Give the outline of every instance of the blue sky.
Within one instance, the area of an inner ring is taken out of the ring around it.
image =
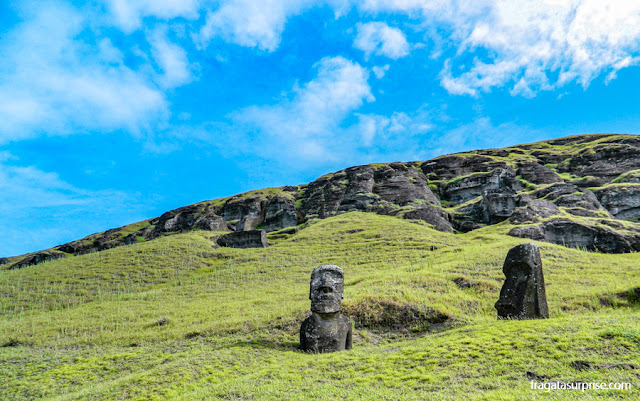
[[[638,134],[640,121],[640,1],[562,0],[531,1],[517,0],[115,0],[74,2],[69,1],[0,1],[0,164],[0,256],[14,255],[51,247],[90,234],[159,215],[173,208],[258,188],[305,183],[325,173],[369,162],[424,160],[443,154],[480,148],[500,147],[575,134],[607,132]]]

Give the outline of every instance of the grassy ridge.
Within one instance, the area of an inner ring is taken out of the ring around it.
[[[264,249],[227,249],[214,246],[215,233],[197,231],[11,271],[0,271],[0,345],[11,345],[0,349],[0,400],[43,399],[76,400],[95,399],[330,399],[458,399],[468,392],[471,399],[509,399],[550,398],[548,393],[530,389],[526,371],[560,380],[632,382],[632,391],[560,391],[550,394],[553,399],[637,399],[640,394],[639,371],[619,369],[575,370],[569,363],[580,358],[596,363],[640,363],[640,308],[633,298],[618,295],[640,285],[637,254],[605,255],[540,243],[552,320],[498,323],[493,306],[503,280],[502,263],[509,248],[527,240],[504,236],[497,225],[461,235],[443,233],[409,221],[364,213],[349,213],[316,222],[294,235],[269,234],[271,247]],[[308,288],[310,270],[322,263],[336,263],[345,270],[345,307],[354,321],[363,322],[366,313],[385,313],[385,319],[372,319],[377,324],[355,328],[355,350],[329,355],[307,355],[296,351],[298,327],[309,307]],[[410,323],[400,308],[382,309],[378,306],[398,305],[419,310],[426,307],[450,318],[448,328]]]

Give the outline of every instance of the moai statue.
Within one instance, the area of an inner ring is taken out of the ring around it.
[[[503,266],[503,271],[506,277],[500,293],[500,297],[495,306],[497,310],[499,319],[532,319],[549,317],[541,259],[538,245],[534,243],[524,243],[509,250]]]
[[[303,321],[300,330],[300,348],[304,351],[319,353],[347,350],[352,348],[352,331],[350,319],[341,313],[341,302],[343,297],[344,277],[342,269],[334,265],[321,265],[312,271],[310,285],[310,295],[312,315]]]

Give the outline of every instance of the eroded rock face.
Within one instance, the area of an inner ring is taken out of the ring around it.
[[[542,266],[539,248],[536,243],[525,243],[512,248],[508,253],[503,266],[503,271],[506,278],[500,293],[500,297],[495,306],[498,313],[498,318],[505,319],[532,319],[549,317]]]
[[[557,220],[545,223],[543,227],[546,241],[574,248],[579,248],[606,253],[629,253],[632,248],[627,238],[616,232],[608,228],[585,226],[572,221]]]
[[[352,328],[348,317],[341,313],[341,302],[343,297],[344,277],[342,269],[334,265],[321,265],[313,270],[310,285],[311,315],[303,321],[300,331],[300,349],[308,352],[321,353],[347,350],[352,348]]]
[[[511,216],[516,207],[516,192],[510,188],[502,188],[483,191],[483,202],[487,212],[489,223],[497,223]]]
[[[453,228],[450,221],[451,220],[449,214],[441,208],[429,205],[423,205],[423,206],[407,212],[403,215],[403,218],[411,220],[422,220],[432,225],[436,229],[443,232],[454,232]]]
[[[534,191],[531,195],[536,198],[548,201],[553,203],[557,206],[566,207],[568,212],[577,215],[585,215],[580,213],[579,209],[594,211],[600,211],[609,215],[602,206],[595,195],[590,190],[583,188],[579,188],[571,184],[565,183],[556,183]]]
[[[442,156],[426,162],[422,163],[420,167],[425,175],[430,179],[443,180],[448,181],[456,177],[463,176],[477,172],[486,172],[498,168],[506,168],[506,163],[494,161],[491,157],[480,155],[475,155],[468,153],[460,155],[452,155]]]
[[[510,189],[514,193],[522,189],[522,184],[516,179],[514,170],[510,168],[499,168],[490,172],[473,174],[453,181],[444,186],[441,191],[441,195],[442,199],[456,205],[461,204],[480,196],[486,191],[489,193],[498,193],[503,192],[498,190]]]
[[[617,219],[632,220],[640,218],[640,185],[616,185],[593,190],[594,193],[604,207]]]
[[[0,258],[0,265],[3,265],[8,263],[8,258]]]
[[[640,234],[626,231],[615,231],[615,229],[622,229],[623,225],[611,226],[616,223],[611,220],[602,219],[597,226],[583,224],[565,219],[553,219],[536,226],[515,227],[509,231],[509,235],[516,237],[545,241],[569,247],[609,253],[627,253],[640,250]],[[608,225],[612,228],[600,226],[604,224]]]
[[[613,140],[607,143],[598,144],[584,150],[564,163],[558,165],[558,171],[563,172],[570,172],[575,175],[582,176],[589,176],[595,178],[586,183],[590,186],[601,186],[627,171],[634,170],[640,168],[640,159],[638,155],[640,151],[640,139],[628,137],[628,138]]]
[[[535,223],[543,219],[560,214],[560,209],[553,203],[548,201],[533,199],[528,195],[522,195],[524,196],[519,196],[517,201],[518,207],[513,212],[509,219],[510,223],[519,225],[520,224]]]
[[[266,230],[250,230],[248,231],[243,231],[233,232],[223,235],[217,239],[217,244],[224,247],[237,248],[265,248],[268,246],[266,236]]]
[[[547,167],[534,162],[525,162],[518,165],[517,174],[527,181],[534,184],[547,184],[563,182],[562,178],[555,173],[554,171]]]
[[[274,197],[264,206],[264,216],[261,223],[262,227],[268,232],[298,225],[299,221],[299,218],[293,201],[289,199],[281,197]]]
[[[58,259],[63,258],[67,255],[60,253],[46,251],[44,252],[39,252],[33,255],[27,257],[10,266],[10,269],[17,269],[38,264],[45,262],[52,261]]]
[[[230,231],[227,225],[222,217],[217,215],[217,208],[210,205],[198,205],[196,204],[173,210],[165,213],[158,218],[152,221],[154,228],[151,232],[146,235],[147,238],[153,238],[169,232],[186,231],[194,229],[199,229],[211,231]]]

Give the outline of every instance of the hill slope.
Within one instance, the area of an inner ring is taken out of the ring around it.
[[[264,189],[215,200],[202,202],[167,212],[160,217],[99,233],[48,250],[0,260],[3,269],[15,269],[74,254],[82,254],[130,244],[190,230],[239,231],[261,228],[271,232],[351,211],[362,211],[422,221],[443,232],[464,232],[502,223],[499,229],[515,237],[527,238],[610,253],[624,253],[640,249],[640,137],[631,135],[598,134],[575,136],[500,149],[481,150],[444,156],[422,162],[376,164],[354,167],[321,177],[306,185]]]
[[[200,230],[0,273],[0,400],[102,400],[325,399],[446,399],[529,399],[548,398],[547,392],[530,390],[530,374],[562,381],[632,382],[632,390],[583,393],[578,390],[553,393],[557,400],[582,396],[636,400],[640,394],[638,371],[627,365],[640,366],[640,273],[637,254],[602,254],[545,243],[541,245],[551,319],[543,321],[496,321],[494,305],[503,280],[502,263],[508,249],[525,240],[498,233],[490,226],[462,234],[444,233],[414,222],[370,213],[352,212],[317,221],[294,234],[269,233],[270,248],[240,249],[220,248],[211,240],[218,234]],[[338,263],[346,273],[344,308],[355,325],[354,350],[330,355],[306,355],[296,350],[299,325],[309,309],[308,284],[310,270],[322,263]],[[592,369],[576,370],[576,360],[591,362]]]

